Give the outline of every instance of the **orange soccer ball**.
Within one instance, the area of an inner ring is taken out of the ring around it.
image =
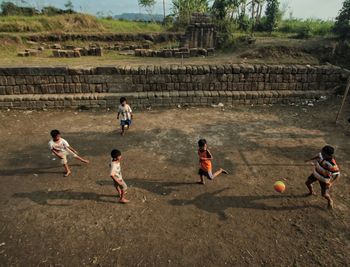
[[[278,193],[282,193],[284,192],[286,188],[285,184],[281,181],[278,181],[274,183],[274,187],[275,191],[280,192]]]

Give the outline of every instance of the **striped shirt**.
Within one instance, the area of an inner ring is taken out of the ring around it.
[[[336,163],[335,159],[332,158],[331,160],[325,159],[323,158],[322,153],[319,153],[319,154],[315,167],[313,174],[318,180],[322,182],[329,183],[331,178],[333,178],[338,175],[340,174],[339,168],[337,164]]]

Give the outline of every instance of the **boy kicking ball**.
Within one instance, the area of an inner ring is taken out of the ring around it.
[[[110,174],[111,178],[113,179],[114,185],[119,194],[119,202],[124,204],[130,202],[125,197],[126,192],[128,187],[127,186],[123,179],[121,171],[121,165],[120,165],[122,157],[121,158],[121,153],[118,149],[113,149],[111,152],[111,156],[112,160],[110,166],[111,167]]]
[[[125,134],[125,129],[129,129],[131,125],[133,117],[132,111],[131,107],[127,104],[127,101],[125,97],[121,97],[123,98],[120,98],[120,105],[118,109],[118,113],[117,117],[118,121],[120,117],[121,132],[121,136]]]
[[[329,191],[336,179],[340,176],[340,172],[336,162],[334,158],[334,147],[328,146],[323,147],[320,153],[315,157],[309,160],[307,160],[304,162],[316,161],[315,166],[314,172],[310,175],[305,183],[309,190],[308,196],[314,195],[313,187],[312,184],[317,181],[319,182],[321,189],[322,196],[327,199],[328,203],[328,208],[333,210],[333,201],[330,195]]]
[[[200,139],[198,142],[199,149],[198,150],[199,161],[200,163],[200,168],[198,173],[200,177],[199,185],[200,184],[205,184],[204,176],[211,180],[223,173],[223,174],[227,174],[229,173],[225,170],[221,168],[213,174],[212,171],[212,162],[213,158],[211,154],[208,149],[207,142],[205,139]]]
[[[61,163],[63,164],[65,171],[64,177],[68,177],[71,173],[70,167],[69,167],[67,159],[70,155],[84,163],[89,163],[89,161],[79,156],[77,151],[72,147],[69,144],[66,140],[62,138],[60,132],[57,130],[52,130],[50,134],[51,134],[52,140],[49,141],[49,145],[50,149],[54,155],[61,159]]]

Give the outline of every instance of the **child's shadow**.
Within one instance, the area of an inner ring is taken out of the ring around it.
[[[193,185],[198,183],[192,182],[164,182],[152,180],[134,179],[129,179],[128,178],[127,183],[130,187],[134,187],[143,189],[155,194],[162,195],[167,195],[175,191],[179,190],[173,187],[175,187]],[[102,180],[96,181],[96,184],[103,186],[104,185],[113,186],[113,182],[112,179],[110,180]]]
[[[177,199],[169,200],[169,203],[176,206],[193,205],[200,209],[210,213],[215,213],[223,220],[227,219],[225,212],[226,209],[231,208],[254,209],[268,210],[281,211],[287,211],[303,209],[309,208],[322,209],[318,206],[312,205],[307,205],[299,206],[295,205],[289,206],[273,206],[269,205],[259,202],[259,201],[271,199],[280,199],[297,198],[302,196],[279,195],[257,196],[216,196],[227,189],[227,188],[211,192],[207,192],[197,196],[191,200],[181,199]]]
[[[110,198],[115,197],[115,195],[110,195],[98,194],[90,192],[73,192],[68,190],[58,191],[45,191],[41,190],[39,191],[20,193],[15,193],[12,197],[19,198],[27,198],[36,203],[41,205],[56,206],[69,206],[69,204],[51,204],[47,202],[50,200],[88,200],[97,202],[112,203],[116,203],[116,201],[104,200],[105,197]]]

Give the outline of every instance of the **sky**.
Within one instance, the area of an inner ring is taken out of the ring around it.
[[[333,19],[336,17],[342,5],[343,0],[280,0],[282,6],[284,5],[290,7],[286,13],[287,17],[291,11],[294,18],[310,18]],[[137,0],[72,0],[76,10],[94,14],[101,11],[106,15],[115,15],[125,13],[136,13],[140,12]],[[47,4],[62,7],[67,0],[26,0],[30,3],[41,6]],[[155,13],[163,14],[162,0],[157,0],[157,3],[155,7]],[[165,0],[167,7],[167,13],[170,13],[171,4],[171,0]]]

